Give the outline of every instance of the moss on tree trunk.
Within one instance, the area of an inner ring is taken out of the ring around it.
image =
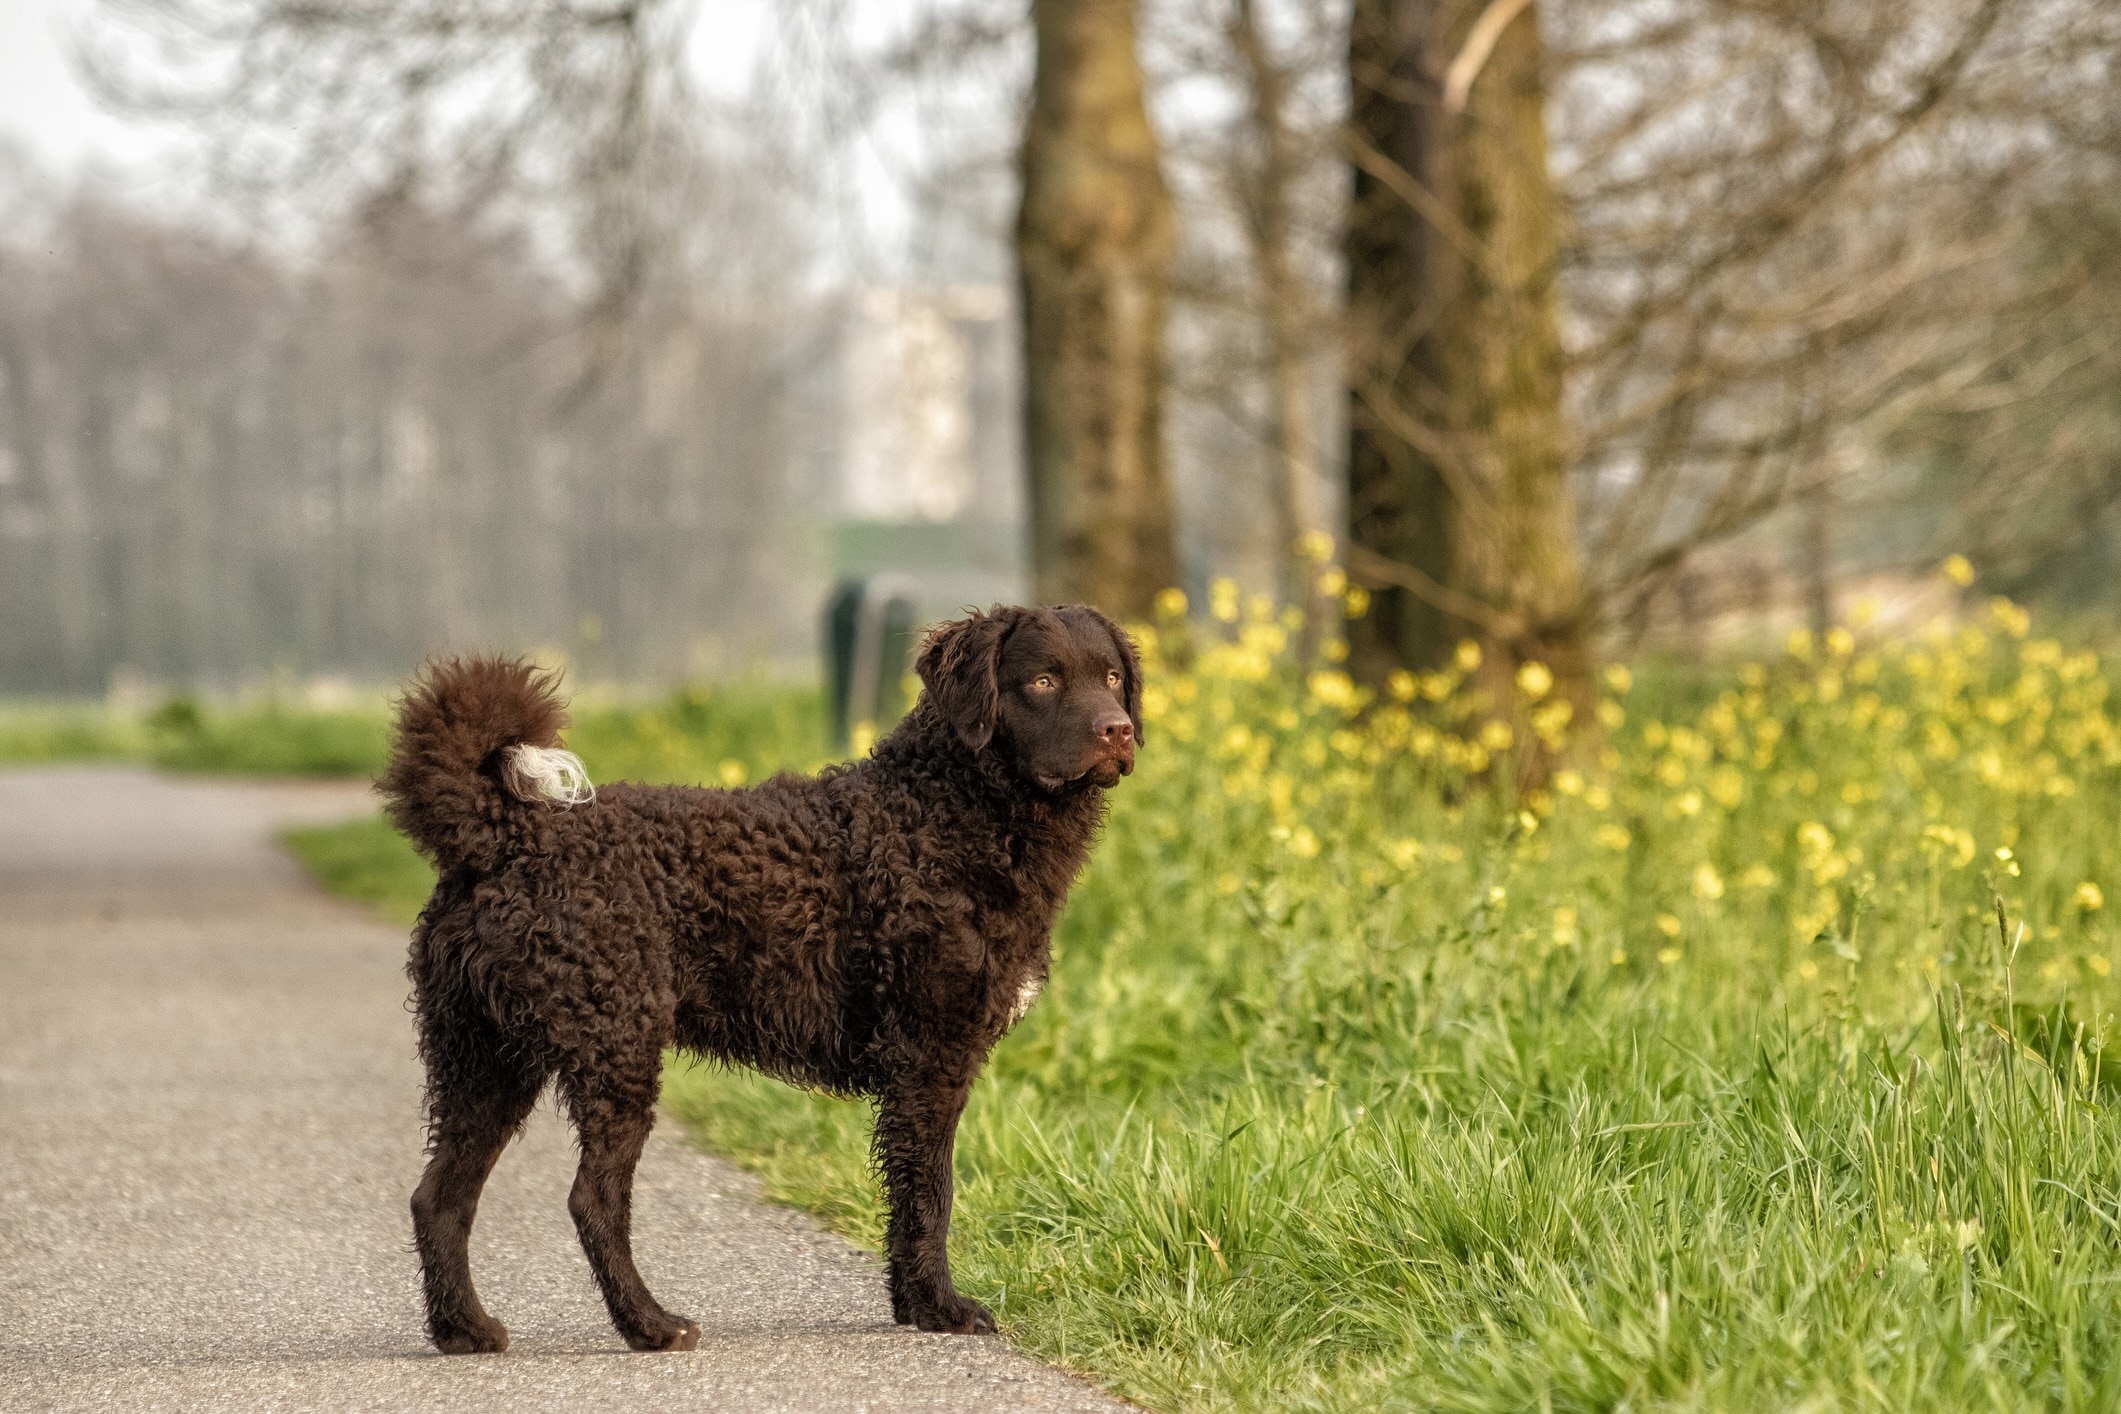
[[[1349,316],[1351,572],[1376,588],[1369,614],[1348,627],[1352,661],[1360,676],[1379,682],[1395,669],[1436,667],[1467,637],[1483,645],[1483,674],[1502,704],[1519,665],[1541,660],[1579,713],[1590,705],[1592,663],[1569,489],[1556,283],[1563,215],[1548,169],[1541,45],[1534,6],[1517,7],[1486,50],[1459,112],[1445,102],[1445,77],[1490,5],[1483,0],[1357,0],[1350,35],[1352,206],[1346,242]]]
[[[1171,505],[1161,441],[1165,310],[1174,239],[1172,211],[1146,109],[1137,55],[1135,0],[1036,0],[1033,9],[1038,51],[1032,103],[1022,146],[1022,199],[1016,237],[1020,268],[1025,366],[1026,453],[1030,480],[1035,591],[1042,602],[1090,602],[1120,614],[1148,617],[1155,593],[1177,579]]]

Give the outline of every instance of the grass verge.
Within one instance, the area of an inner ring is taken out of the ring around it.
[[[338,777],[371,775],[381,767],[389,729],[383,709],[323,711],[269,702],[240,708],[209,707],[179,696],[144,714],[95,705],[0,703],[0,763],[114,760],[147,762],[174,771],[246,776]]]
[[[291,828],[282,833],[283,842],[319,883],[332,893],[370,906],[392,922],[410,928],[425,903],[434,883],[434,871],[381,815],[328,826]]]

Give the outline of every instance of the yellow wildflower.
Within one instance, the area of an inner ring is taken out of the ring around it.
[[[2029,631],[2031,623],[2031,615],[2028,611],[2007,598],[1998,596],[1990,601],[1990,615],[1995,622],[2014,638],[2024,638]]]
[[[2086,913],[2097,911],[2103,907],[2103,892],[2098,884],[2089,881],[2079,883],[2074,893],[2073,900],[2077,908]]]
[[[1543,703],[1530,713],[1531,724],[1536,734],[1551,748],[1559,751],[1566,739],[1566,730],[1573,717],[1573,704],[1565,699],[1558,698]]]
[[[1308,683],[1310,695],[1322,704],[1346,710],[1356,707],[1356,686],[1347,673],[1335,669],[1311,673]]]

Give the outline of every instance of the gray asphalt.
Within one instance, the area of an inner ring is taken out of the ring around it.
[[[503,1356],[439,1357],[424,1342],[406,1202],[421,1165],[417,1069],[405,1007],[402,934],[321,893],[270,843],[276,827],[370,810],[362,786],[204,783],[111,766],[0,771],[0,1409],[327,1410],[1119,1410],[1126,1407],[990,1338],[924,1335],[893,1326],[877,1262],[795,1213],[762,1202],[747,1174],[690,1148],[666,1119],[642,1160],[636,1198],[636,1254],[663,1302],[703,1324],[699,1351],[645,1356],[627,1351],[604,1317],[565,1211],[573,1157],[564,1125],[544,1105],[493,1176],[473,1236],[474,1269],[487,1307],[511,1328],[513,1348]]]

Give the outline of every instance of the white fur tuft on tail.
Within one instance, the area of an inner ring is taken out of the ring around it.
[[[1024,980],[1020,985],[1007,1024],[1012,1028],[1026,1016],[1041,994],[1046,980],[1038,974]]]
[[[503,779],[512,793],[526,801],[542,801],[567,807],[588,803],[594,799],[595,789],[580,758],[567,750],[523,744],[508,748],[504,754]]]

